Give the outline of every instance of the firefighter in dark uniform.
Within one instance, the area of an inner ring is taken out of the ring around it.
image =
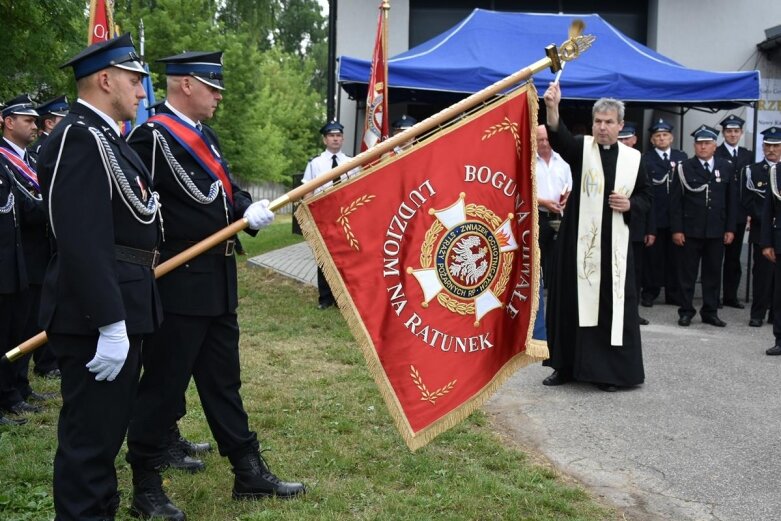
[[[669,208],[670,202],[670,190],[676,165],[687,158],[685,152],[671,148],[673,137],[673,126],[660,118],[648,129],[651,135],[650,140],[654,147],[643,154],[642,161],[653,186],[653,204],[648,216],[648,228],[654,231],[653,239],[644,252],[643,262],[644,266],[640,304],[645,307],[651,307],[661,291],[661,287],[665,287],[665,304],[679,305],[678,273],[679,263],[676,257],[677,249],[673,246],[670,228]]]
[[[673,242],[679,250],[678,257],[681,261],[679,276],[681,301],[678,325],[689,326],[695,313],[692,302],[698,271],[701,267],[703,304],[700,313],[703,322],[722,328],[727,324],[718,317],[718,301],[724,246],[734,239],[735,215],[737,203],[737,192],[731,165],[728,161],[714,156],[718,131],[710,127],[703,125],[692,133],[695,141],[695,156],[680,163],[675,170],[670,195],[670,217]]]
[[[67,114],[69,107],[67,97],[63,95],[40,104],[36,109],[39,115],[38,125],[39,133],[37,140],[29,148],[38,155],[42,147],[55,127]],[[41,350],[39,348],[36,352]]]
[[[38,116],[33,102],[26,93],[7,102],[3,112],[3,136],[0,140],[0,166],[17,185],[17,219],[22,238],[22,247],[28,287],[16,293],[12,310],[13,323],[11,341],[14,346],[39,332],[37,321],[38,306],[43,275],[51,253],[46,230],[46,213],[41,199],[36,170],[36,155],[26,149],[37,137],[36,121]],[[21,414],[41,411],[41,406],[34,403],[44,401],[52,396],[33,392],[29,379],[29,363],[32,355],[25,355],[9,367],[0,370],[10,375],[10,380],[3,378],[6,389],[0,404],[6,411]]]
[[[772,322],[772,312],[768,313],[772,302],[774,281],[773,272],[773,263],[762,254],[761,231],[763,226],[762,215],[765,200],[769,195],[770,169],[781,159],[781,141],[777,135],[778,127],[773,127],[762,132],[763,138],[763,151],[764,157],[762,161],[747,166],[741,171],[740,197],[741,203],[751,220],[751,224],[749,232],[749,241],[753,246],[752,292],[753,296],[750,315],[749,326],[754,327],[762,326],[764,318],[768,315],[768,322]]]
[[[24,239],[26,257],[35,256],[35,260],[28,259],[28,274],[30,278],[31,289],[38,293],[32,314],[33,320],[29,322],[25,339],[37,333],[37,320],[40,298],[40,286],[43,281],[43,275],[52,253],[52,242],[44,209],[43,218],[35,230],[35,238],[31,240],[25,232]],[[38,124],[39,133],[37,140],[28,147],[35,158],[39,155],[42,147],[55,127],[67,114],[69,106],[66,96],[60,96],[36,106],[36,111],[39,115]],[[45,378],[60,378],[60,372],[57,367],[56,359],[47,343],[33,351],[34,373]]]
[[[742,273],[740,258],[743,246],[747,217],[746,209],[739,205],[736,214],[735,240],[729,245],[725,246],[723,269],[723,296],[722,305],[741,309],[745,307],[738,298],[738,289]],[[740,184],[739,176],[744,167],[754,162],[754,154],[747,149],[738,145],[743,133],[744,120],[732,114],[721,121],[722,132],[724,136],[724,141],[717,149],[715,155],[727,160],[732,164],[735,177],[734,182],[736,186]]]
[[[128,459],[133,471],[134,493],[132,511],[141,516],[168,519],[185,519],[184,513],[169,500],[162,489],[160,470],[165,464],[168,432],[181,410],[181,400],[192,375],[195,381],[204,412],[221,455],[229,457],[235,474],[233,498],[250,499],[267,496],[292,497],[304,492],[303,484],[282,482],[271,473],[260,454],[256,433],[251,430],[239,391],[240,385],[239,332],[236,310],[238,304],[236,262],[231,239],[159,279],[165,318],[160,331],[153,336],[144,352],[144,370],[135,411],[128,433]],[[246,218],[252,235],[272,222],[273,214],[268,209],[268,200],[252,203],[250,195],[232,181],[215,133],[201,122],[211,118],[223,94],[221,52],[205,53],[189,52],[159,60],[165,64],[167,77],[167,98],[154,117],[133,131],[127,140],[149,167],[162,200],[165,229],[162,258],[169,258],[237,220]]]
[[[137,103],[145,97],[141,79],[145,73],[128,34],[90,46],[63,65],[73,67],[79,97],[66,117],[55,129],[39,157],[38,172],[44,204],[48,208],[50,229],[56,241],[56,251],[47,269],[42,290],[40,321],[61,371],[61,391],[63,399],[58,428],[58,446],[54,460],[54,501],[57,521],[92,521],[114,519],[119,502],[114,461],[123,443],[133,405],[140,369],[142,339],[159,325],[162,315],[153,270],[160,233],[158,196],[150,191],[151,177],[140,159],[121,138],[117,122],[135,117]]]
[[[777,158],[775,163],[769,170],[769,186],[765,196],[762,212],[760,243],[763,255],[773,264],[773,281],[781,281],[781,263],[778,258],[781,254],[781,187],[781,180],[779,176],[778,160],[781,156],[781,127],[771,127],[762,132],[763,138],[763,149],[767,158],[771,153]],[[777,356],[781,355],[781,284],[775,283],[773,287],[772,307],[772,322],[775,341],[773,346],[766,350],[766,355]]]
[[[11,172],[0,166],[0,267],[0,338],[0,347],[4,352],[13,347],[13,336],[12,332],[15,322],[14,312],[15,296],[27,287],[27,278],[23,256],[18,214],[18,202],[23,196],[18,193],[19,188]],[[18,395],[15,385],[15,368],[10,364],[0,364],[0,402],[12,403]],[[26,423],[27,419],[17,414],[6,416],[0,407],[0,426],[16,426]],[[0,103],[0,109],[5,109],[4,105]]]
[[[649,212],[639,212],[634,214],[629,226],[630,239],[634,255],[635,276],[637,289],[641,287],[643,275],[645,251],[646,247],[652,245],[655,239],[655,231],[650,228],[651,223],[649,217]],[[618,140],[625,145],[635,149],[638,139],[635,124],[626,121],[623,127],[618,134]],[[640,325],[648,325],[649,321],[638,313]]]

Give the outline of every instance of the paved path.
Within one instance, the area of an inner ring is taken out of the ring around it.
[[[484,407],[499,429],[546,458],[559,470],[574,477],[623,511],[629,520],[752,521],[781,520],[781,357],[767,357],[763,351],[772,344],[772,327],[748,328],[748,310],[722,309],[720,315],[729,325],[724,329],[702,324],[697,317],[689,329],[676,326],[677,308],[661,305],[640,311],[652,324],[642,327],[646,376],[646,384],[634,390],[606,394],[587,384],[571,384],[556,388],[545,388],[540,381],[551,372],[538,364],[520,371]],[[310,249],[303,243],[251,259],[250,263],[271,268],[309,284],[315,284],[316,271]]]

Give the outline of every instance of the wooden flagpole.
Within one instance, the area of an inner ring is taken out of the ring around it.
[[[305,183],[269,203],[269,210],[274,211],[302,198],[309,193],[348,172],[378,158],[397,147],[439,126],[521,82],[525,82],[535,74],[549,67],[554,73],[561,69],[563,63],[574,59],[590,47],[594,40],[595,36],[570,33],[570,38],[559,47],[552,45],[546,47],[546,57],[476,93],[418,123],[412,127],[380,143],[312,180]],[[248,226],[247,219],[242,218],[178,254],[155,268],[155,278],[159,278],[220,243],[229,239]],[[47,341],[46,332],[41,332],[6,353],[1,360],[13,361],[35,350]],[[573,25],[578,24],[581,29],[583,24],[581,20],[574,20]]]

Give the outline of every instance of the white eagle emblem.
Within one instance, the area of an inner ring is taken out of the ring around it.
[[[454,247],[453,251],[456,255],[448,267],[452,276],[460,278],[470,285],[475,283],[485,274],[489,267],[485,258],[487,251],[487,247],[482,247],[473,253],[473,248],[479,246],[481,242],[478,237],[473,235],[462,238]]]

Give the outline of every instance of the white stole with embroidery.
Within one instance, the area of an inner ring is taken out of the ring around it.
[[[584,144],[578,229],[577,256],[577,279],[579,327],[593,327],[598,325],[600,297],[602,214],[604,201],[605,179],[599,151],[599,145],[592,136],[584,136]],[[625,288],[629,239],[629,228],[625,223],[621,212],[613,211],[610,224],[611,228],[612,319],[611,330],[611,345],[623,346],[623,335]],[[639,151],[619,143],[615,183],[612,191],[630,196],[634,189],[641,157]]]

